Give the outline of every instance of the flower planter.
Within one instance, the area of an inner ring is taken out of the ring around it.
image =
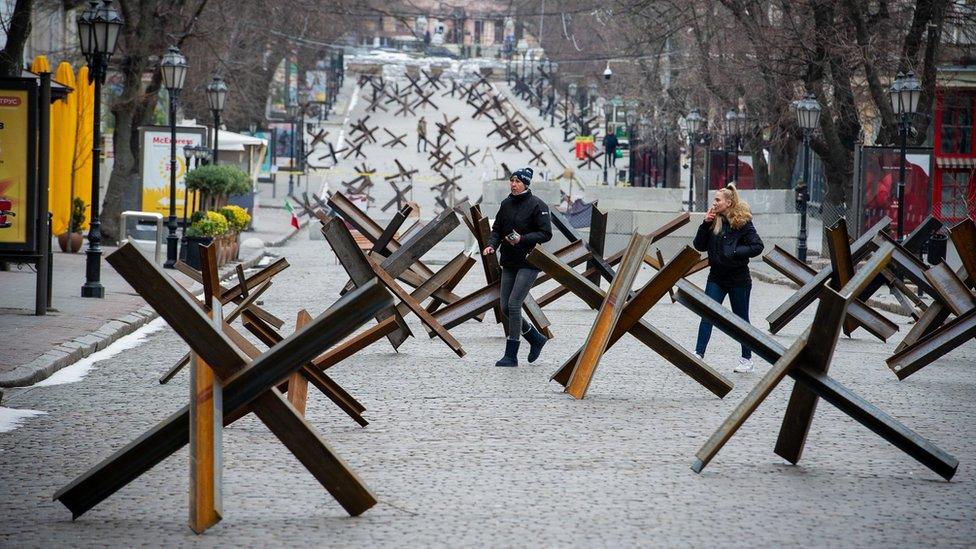
[[[57,237],[60,248],[62,252],[77,253],[82,247],[84,240],[84,236],[80,233],[63,233]]]
[[[184,236],[182,242],[180,252],[180,260],[196,270],[201,270],[202,265],[201,260],[200,246],[204,246],[208,245],[214,241],[214,237],[204,237]]]

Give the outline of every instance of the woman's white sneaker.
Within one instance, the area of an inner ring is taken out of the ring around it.
[[[744,358],[739,358],[738,364],[733,370],[734,372],[739,373],[750,373],[754,371],[754,365],[753,360]]]

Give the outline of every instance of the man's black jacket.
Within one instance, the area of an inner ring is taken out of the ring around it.
[[[493,224],[488,244],[500,252],[500,266],[518,268],[535,268],[524,259],[534,245],[549,241],[552,236],[549,208],[543,201],[527,190],[519,195],[509,195],[501,204]],[[504,237],[514,230],[522,236],[518,244],[510,245]]]

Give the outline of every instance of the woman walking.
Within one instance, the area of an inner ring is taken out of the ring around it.
[[[506,317],[508,332],[504,357],[495,366],[518,366],[517,354],[520,344],[520,333],[530,344],[528,359],[530,363],[536,360],[547,340],[531,323],[523,319],[521,311],[523,303],[540,271],[526,261],[526,255],[535,245],[549,241],[552,236],[549,210],[548,206],[528,189],[534,171],[530,168],[523,168],[513,173],[509,179],[511,193],[501,204],[493,225],[488,244],[483,251],[483,255],[493,254],[497,249],[500,253],[500,264],[502,268],[500,291],[500,303]]]
[[[733,313],[748,322],[749,302],[751,290],[751,278],[748,264],[750,259],[761,254],[764,246],[751,220],[752,215],[748,204],[740,199],[734,184],[730,183],[725,188],[717,190],[711,207],[698,230],[693,243],[697,250],[706,251],[710,267],[705,290],[706,294],[721,304],[728,295]],[[703,358],[711,335],[712,324],[702,319],[699,328],[695,354]],[[750,349],[742,344],[741,357],[733,371],[742,373],[754,370]]]

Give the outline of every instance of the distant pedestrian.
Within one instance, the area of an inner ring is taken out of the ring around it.
[[[717,190],[712,204],[698,230],[693,243],[697,250],[707,252],[710,268],[705,289],[707,295],[721,304],[728,295],[733,314],[749,322],[749,304],[752,282],[748,265],[750,259],[762,254],[764,245],[751,220],[752,216],[749,205],[739,197],[734,183],[730,183],[725,188]],[[696,346],[696,355],[703,358],[711,335],[712,324],[702,319],[699,328]],[[740,358],[733,371],[744,373],[753,371],[754,367],[751,357],[751,351],[746,345],[742,345]]]
[[[614,132],[609,130],[607,134],[604,138],[603,143],[605,151],[605,166],[615,166],[616,152],[619,142]]]
[[[500,289],[500,305],[506,317],[508,332],[504,357],[497,362],[495,366],[518,366],[517,354],[520,344],[520,335],[525,337],[530,344],[528,359],[530,363],[536,360],[548,339],[527,320],[523,319],[521,310],[527,296],[540,271],[526,260],[526,255],[535,245],[549,241],[552,237],[549,207],[528,189],[534,172],[531,168],[524,168],[512,173],[509,181],[511,194],[502,201],[491,231],[488,244],[483,251],[483,255],[494,254],[498,248],[502,270]]]
[[[417,153],[421,152],[421,144],[423,147],[423,151],[426,152],[427,148],[427,123],[426,118],[422,116],[418,122],[417,131],[418,135],[417,142]]]

